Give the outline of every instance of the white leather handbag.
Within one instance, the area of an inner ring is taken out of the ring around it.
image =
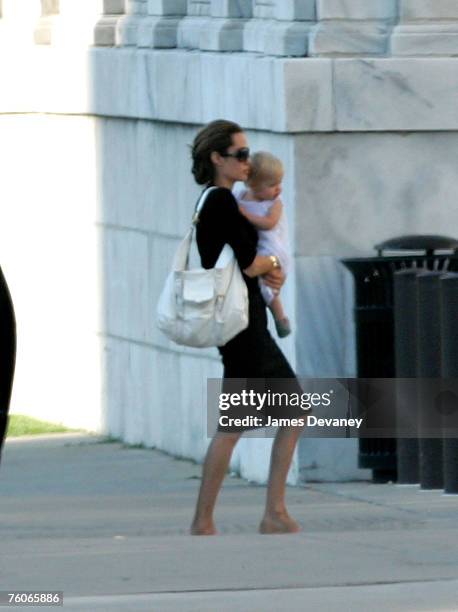
[[[202,195],[197,205],[192,225],[176,251],[171,269],[159,299],[157,309],[157,325],[166,336],[178,344],[199,348],[224,345],[248,326],[248,296],[247,287],[231,247],[225,244],[213,269],[198,268],[188,269],[189,256],[195,225],[198,221],[199,214],[208,194],[216,187],[209,187]]]

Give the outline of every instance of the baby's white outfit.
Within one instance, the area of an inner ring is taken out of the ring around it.
[[[290,254],[287,221],[284,208],[276,225],[271,230],[265,230],[257,229],[258,233],[258,239],[257,254],[262,255],[275,255],[279,258],[283,272],[287,275],[290,265]],[[248,193],[246,189],[238,189],[234,194],[238,202],[251,214],[263,217],[267,215],[276,200],[253,201],[243,199]],[[260,276],[259,281],[262,296],[268,306],[276,296],[275,292],[263,282]]]

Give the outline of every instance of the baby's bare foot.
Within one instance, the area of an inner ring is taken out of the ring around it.
[[[206,536],[211,535],[216,535],[217,531],[213,523],[214,522],[207,523],[203,523],[193,522],[190,529],[190,535],[202,535]]]
[[[275,319],[275,324],[277,333],[280,338],[283,338],[287,336],[291,333],[291,327],[289,319],[285,317],[281,319]]]
[[[280,534],[301,532],[301,526],[286,512],[282,512],[280,513],[265,515],[259,526],[259,532],[262,534]]]

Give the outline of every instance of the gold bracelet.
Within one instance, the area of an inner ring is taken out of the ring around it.
[[[271,260],[273,269],[276,269],[281,267],[279,259],[276,255],[270,255],[269,258]]]

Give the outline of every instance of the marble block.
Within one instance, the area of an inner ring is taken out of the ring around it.
[[[181,436],[185,433],[179,425],[182,416],[181,391],[181,384],[176,384],[183,379],[180,354],[156,349],[156,367],[152,375],[153,396],[151,400],[151,404],[148,408],[148,423],[145,424],[151,440],[156,448],[178,456],[183,456],[181,449]]]
[[[187,16],[193,16],[197,17],[202,16],[210,16],[210,8],[211,4],[210,0],[188,0],[187,5]]]
[[[402,21],[427,20],[437,21],[458,19],[458,3],[454,0],[400,0],[400,16]]]
[[[394,28],[391,38],[391,53],[395,56],[458,56],[458,21],[446,23],[424,23],[420,25],[400,25]]]
[[[272,19],[276,16],[274,14],[275,12],[275,0],[268,1],[268,0],[261,1],[257,0],[254,0],[253,13],[253,17],[257,19]]]
[[[250,18],[252,15],[252,4],[251,0],[211,0],[210,13],[211,17],[224,18]]]
[[[102,10],[103,14],[110,15],[120,14],[124,14],[125,10],[125,0],[103,0],[102,5]]]
[[[94,47],[88,51],[88,65],[90,65],[90,73],[88,81],[87,103],[88,113],[108,117],[138,117],[141,99],[143,101],[144,89],[139,73],[139,59],[144,51],[131,47],[116,48],[116,50],[100,47]]]
[[[298,21],[314,21],[316,17],[315,0],[281,0],[275,3],[273,15],[277,20]]]
[[[243,34],[243,50],[249,52],[264,53],[267,38],[269,31],[273,24],[273,20],[251,19],[246,23]]]
[[[177,44],[177,31],[179,19],[164,17],[147,17],[142,20],[138,27],[137,42],[138,47],[163,48],[175,48]]]
[[[135,132],[135,152],[126,154],[125,170],[133,174],[137,187],[137,202],[129,207],[137,213],[130,215],[130,225],[146,231],[155,236],[160,234],[165,238],[174,237],[178,239],[184,235],[189,227],[193,209],[201,189],[195,183],[190,170],[191,165],[188,146],[197,131],[194,125],[172,125],[168,123],[149,121],[137,121],[137,128]],[[178,175],[180,179],[180,189],[166,188],[166,196],[164,196],[164,186],[175,185]],[[123,171],[119,165],[119,173]]]
[[[127,8],[126,12],[130,14],[141,16],[147,14],[147,0],[127,0]]]
[[[97,121],[96,146],[99,175],[99,201],[97,221],[104,224],[123,227],[157,236],[162,236],[166,242],[160,245],[165,251],[170,239],[175,249],[176,245],[174,241],[183,236],[189,227],[195,203],[201,188],[195,184],[190,169],[190,159],[188,153],[188,145],[192,140],[197,130],[195,126],[173,125],[150,121],[101,118]],[[173,185],[180,175],[180,189],[167,189],[166,199],[164,195],[164,185]]]
[[[278,132],[329,131],[333,129],[334,105],[332,90],[332,63],[327,59],[278,58],[241,53],[191,53],[181,50],[136,50],[132,48],[119,49],[114,53],[99,47],[91,52],[92,76],[97,85],[90,100],[90,109],[97,114],[193,124],[202,124],[217,117],[228,117],[249,129],[259,129]],[[245,103],[240,105],[240,94],[243,90]],[[165,82],[169,83],[167,87],[161,86]]]
[[[285,107],[285,122],[284,130],[291,133],[306,131],[329,131],[333,129],[334,113],[334,95],[332,83],[332,61],[328,59],[301,59],[283,59],[283,81],[284,85],[283,96]]]
[[[210,361],[200,355],[180,355],[179,360],[180,373],[179,388],[179,407],[174,408],[164,415],[172,427],[179,429],[180,437],[180,450],[179,455],[183,457],[189,457],[199,462],[203,461],[212,432],[207,431],[207,378],[222,378],[222,366],[219,360]],[[173,373],[167,373],[167,383],[176,385],[178,379],[173,377]],[[160,400],[159,393],[156,398],[156,405]],[[181,426],[176,427],[178,417]],[[217,408],[210,406],[210,410]]]
[[[102,239],[102,253],[103,257],[102,288],[104,299],[103,322],[103,332],[118,337],[139,341],[146,341],[148,336],[150,321],[150,312],[148,296],[148,287],[145,281],[145,272],[148,268],[148,244],[147,237],[141,233],[129,230],[104,228]]]
[[[317,0],[317,20],[341,19],[348,20],[394,20],[397,16],[397,0]]]
[[[125,0],[125,13],[130,15],[131,14],[137,14],[137,0]]]
[[[98,180],[99,192],[97,218],[98,222],[112,226],[117,226],[137,230],[141,230],[147,227],[148,213],[144,206],[138,186],[137,166],[139,159],[137,142],[138,122],[128,121],[118,122],[117,120],[103,117],[98,120],[96,126],[96,151],[99,175]]]
[[[226,19],[212,18],[205,27],[201,29],[199,43],[199,49],[207,51],[241,51],[243,48],[243,32],[246,21],[245,19]]]
[[[125,340],[113,338],[104,338],[104,347],[105,405],[106,433],[114,437],[123,439],[127,444],[145,444],[151,447],[155,441],[155,437],[150,435],[150,430],[161,426],[159,420],[150,411],[157,401],[154,385],[155,380],[154,371],[157,367],[158,355],[152,348],[136,344]]]
[[[179,23],[177,31],[177,47],[185,49],[199,49],[201,36],[206,29],[211,27],[211,19],[208,17],[184,17]]]
[[[180,123],[203,123],[202,112],[202,79],[205,75],[209,83],[215,83],[212,76],[205,73],[201,68],[207,54],[195,52],[190,53],[180,50],[158,50],[153,53],[144,50],[140,60],[142,82],[137,85],[141,93],[141,115],[145,118],[161,118],[161,120],[176,122],[176,117],[181,117]],[[167,82],[167,87],[163,87],[163,82]],[[218,90],[213,88],[216,96]]]
[[[295,257],[296,271],[296,325],[301,331],[296,338],[297,363],[296,368],[299,375],[305,377],[320,377],[324,378],[351,377],[355,372],[355,355],[354,330],[352,313],[353,301],[353,285],[351,277],[336,257]],[[299,250],[303,250],[305,245],[300,244]],[[295,215],[301,215],[300,209]]]
[[[206,377],[221,377],[221,364],[198,356],[192,357],[119,338],[108,337],[103,339],[103,361],[105,378],[104,395],[106,430],[111,436],[121,438],[131,444],[142,444],[160,449],[178,456],[202,461],[208,444],[206,410]]]
[[[138,29],[143,19],[140,15],[130,14],[129,15],[123,16],[119,18],[116,24],[116,46],[137,46],[138,36]]]
[[[156,370],[153,375],[154,397],[149,412],[150,416],[148,426],[156,441],[155,446],[160,449],[179,457],[186,457],[202,462],[209,440],[207,434],[207,422],[206,385],[207,377],[221,377],[221,365],[210,362],[198,356],[193,357],[176,353],[170,353],[166,351],[157,351]]]
[[[103,432],[108,435],[117,439],[121,439],[124,431],[123,416],[123,401],[121,391],[122,376],[119,375],[122,370],[123,355],[121,355],[115,339],[102,336],[100,340],[101,362],[101,367],[103,374],[103,382],[101,392],[101,400],[103,415]]]
[[[116,28],[118,17],[108,16],[102,16],[98,21],[95,26],[94,31],[94,46],[115,46],[116,42]]]
[[[202,56],[201,61],[202,79],[202,115],[204,122],[216,117],[227,117],[246,127],[250,127],[265,121],[276,126],[281,118],[281,107],[271,103],[273,93],[280,73],[274,71],[270,58],[254,58],[248,54],[244,53],[231,54],[227,56],[216,53],[209,53]],[[220,87],[207,89],[205,82],[214,83],[218,82]],[[242,91],[246,104],[240,104]]]
[[[186,0],[148,0],[148,14],[155,16],[185,16],[187,9],[187,4]]]
[[[208,93],[202,97],[203,105],[202,109],[204,120],[220,116],[228,116],[247,128],[262,129],[268,126],[269,131],[300,131],[308,128],[319,130],[332,129],[332,99],[328,96],[330,85],[330,63],[326,60],[277,59],[269,57],[254,58],[247,54],[234,54],[227,58],[217,54],[209,54],[202,58],[202,71],[211,82],[218,80],[225,85],[226,96],[221,96],[218,91]],[[239,105],[240,91],[246,90],[246,104]]]
[[[374,245],[392,237],[407,234],[437,234],[449,235],[458,225],[458,210],[456,206],[456,193],[458,185],[453,149],[458,146],[458,133],[453,131],[430,133],[355,133],[311,134],[297,136],[295,141],[296,163],[296,178],[295,253],[302,257],[332,256],[336,258],[375,255]],[[297,280],[297,287],[301,287],[306,281],[305,275]]]
[[[278,21],[272,24],[265,36],[264,41],[264,53],[275,56],[305,57],[308,53],[308,43],[311,27],[308,22]]]
[[[124,402],[122,406],[124,430],[123,440],[129,444],[141,444],[150,447],[154,445],[154,439],[150,432],[158,427],[158,422],[151,413],[151,407],[158,403],[158,399],[154,385],[155,379],[153,371],[156,367],[160,357],[152,347],[129,342],[124,348],[125,360],[122,364],[123,370],[119,373],[122,380],[121,385]]]
[[[309,22],[278,21],[276,20],[257,20],[253,19],[246,24],[244,32],[243,49],[247,51],[262,53],[275,56],[293,56],[302,57],[307,55],[308,45],[308,37],[310,30],[310,26]]]
[[[458,126],[458,106],[456,102],[456,93],[458,89],[458,59],[450,58],[386,58],[384,59],[343,59],[335,62],[335,85],[337,129],[342,131],[427,130],[456,130]]]
[[[311,30],[310,37],[309,54],[313,56],[342,54],[351,55],[382,55],[386,54],[391,27],[381,22],[364,23],[348,21],[343,22],[321,21]]]

